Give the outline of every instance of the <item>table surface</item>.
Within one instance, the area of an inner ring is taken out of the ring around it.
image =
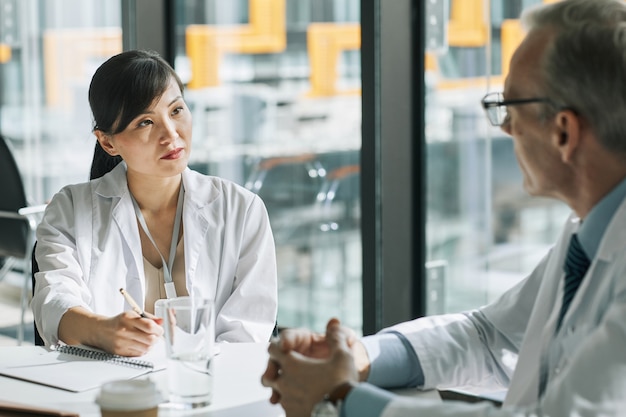
[[[220,351],[215,360],[215,373],[213,401],[210,406],[202,409],[185,411],[169,409],[165,406],[159,408],[159,417],[199,416],[224,417],[254,416],[259,417],[284,417],[284,410],[278,405],[269,404],[271,390],[261,385],[260,380],[268,359],[267,344],[261,343],[220,344]],[[78,413],[82,417],[100,417],[100,411],[94,401],[99,391],[95,389],[77,393],[62,390],[7,377],[0,376],[0,400]],[[42,347],[28,346],[12,347],[0,347],[0,367],[39,355],[47,351]],[[150,373],[147,377],[153,380],[163,392],[167,393],[167,370]],[[423,393],[412,390],[395,391],[402,395],[409,395],[430,398],[439,398],[435,391]]]
[[[159,409],[159,416],[197,416],[230,417],[245,415],[252,415],[262,417],[274,417],[285,416],[281,406],[269,404],[271,389],[261,386],[260,379],[265,368],[268,356],[266,344],[244,343],[232,344],[222,344],[215,361],[215,375],[213,399],[212,405],[203,409],[186,411],[174,410],[163,407]],[[100,411],[94,400],[100,390],[96,389],[75,393],[10,378],[0,376],[0,401],[7,401],[55,409],[77,412],[81,417],[100,417]],[[21,347],[0,347],[0,366],[4,366],[44,353],[46,348],[32,346],[23,346]],[[163,393],[167,391],[167,370],[150,373],[147,377],[155,381]]]

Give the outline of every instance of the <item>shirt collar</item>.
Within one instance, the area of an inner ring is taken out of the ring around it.
[[[624,179],[594,206],[585,220],[581,225],[578,234],[579,240],[585,252],[590,259],[594,259],[598,250],[600,243],[608,225],[619,206],[626,197],[626,179]]]

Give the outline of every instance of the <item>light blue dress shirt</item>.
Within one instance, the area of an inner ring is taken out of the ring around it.
[[[367,383],[362,383],[351,390],[343,403],[341,410],[341,417],[378,417],[389,402],[393,398],[393,394],[379,387],[393,388],[419,386],[423,384],[424,378],[422,369],[417,356],[407,339],[401,334],[393,332],[364,337],[362,341],[366,349],[371,362],[370,370]]]
[[[341,409],[341,417],[379,417],[384,409],[393,397],[391,393],[378,387],[392,388],[422,386],[424,379],[423,371],[417,356],[407,339],[399,333],[389,332],[366,337],[362,339],[371,361],[371,366],[368,381],[357,386],[346,397]],[[626,196],[626,179],[624,179],[593,208],[586,219],[582,221],[578,233],[579,240],[587,256],[593,260],[597,252],[602,238],[615,212]]]
[[[621,203],[626,197],[626,180],[623,180],[592,209],[587,218],[582,222],[578,232],[578,238],[585,252],[590,259],[594,259],[599,247],[600,242],[615,212]]]

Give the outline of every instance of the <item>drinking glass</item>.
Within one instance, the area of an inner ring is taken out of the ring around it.
[[[213,359],[215,335],[214,312],[213,302],[207,299],[186,296],[169,299],[163,302],[164,306],[164,322],[166,349],[168,360],[168,388],[170,405],[176,408],[198,408],[207,406],[211,403],[213,382]]]

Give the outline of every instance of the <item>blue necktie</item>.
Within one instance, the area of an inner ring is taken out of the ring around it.
[[[558,330],[571,302],[575,295],[590,264],[590,261],[581,246],[576,234],[572,234],[564,266],[565,276],[563,297],[563,301],[557,324],[557,330]]]

